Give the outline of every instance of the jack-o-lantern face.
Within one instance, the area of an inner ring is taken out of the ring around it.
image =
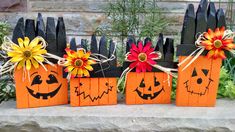
[[[48,76],[46,77],[48,78],[42,78],[42,75],[39,75],[38,72],[35,72],[31,74],[31,77],[33,77],[32,81],[30,86],[26,86],[27,89],[31,96],[36,97],[34,98],[41,99],[39,98],[45,99],[43,100],[50,98],[48,97],[52,98],[58,93],[62,85],[62,84],[58,82],[57,77],[55,77],[59,74],[55,71],[51,70]],[[32,89],[34,88],[38,88],[38,85],[42,85],[40,84],[45,83],[48,85],[52,85],[50,87],[54,90],[47,92],[49,93],[44,93],[36,92]]]
[[[193,94],[200,96],[202,96],[206,94],[209,90],[209,88],[211,84],[214,81],[210,78],[209,74],[209,70],[207,69],[196,69],[196,67],[195,67],[192,73],[191,78],[191,83],[195,81],[194,86],[189,87],[189,80],[188,80],[184,82],[186,90],[190,93]]]
[[[24,77],[24,73],[22,69],[20,70],[15,70],[14,74],[15,78],[16,90],[17,108],[28,108],[46,106],[50,106],[63,104],[67,104],[68,102],[68,88],[67,79],[63,78],[63,68],[57,65],[53,66],[46,64],[45,65],[47,71],[41,66],[37,69],[34,68],[30,69],[29,74],[26,74],[25,79]]]
[[[81,88],[83,84],[83,83],[80,82],[78,87],[76,87],[75,88],[75,92],[77,96],[81,96],[85,99],[87,99],[93,102],[98,100],[101,99],[103,98],[101,97],[108,95],[110,91],[114,90],[113,89],[113,86],[110,86],[108,82],[105,83],[105,90],[100,92],[98,95],[94,95],[94,94],[92,95],[91,93],[87,93],[86,90],[83,89],[79,90],[79,88],[80,86]],[[88,88],[89,90],[89,87]]]
[[[126,87],[126,104],[166,104],[170,103],[171,99],[170,97],[171,89],[171,81],[172,77],[168,78],[167,74],[162,72],[154,72],[138,73],[130,72],[129,74],[128,72]]]
[[[148,86],[146,85],[144,81],[144,77],[140,83],[138,88],[136,88],[135,92],[136,90],[136,92],[139,96],[140,97],[145,100],[152,100],[156,98],[163,90],[164,92],[164,86],[161,86],[159,81],[157,81],[157,79],[154,75],[154,81],[152,86],[151,84]],[[159,89],[158,87],[160,87],[160,90],[159,91],[153,90],[154,88]],[[146,90],[139,90],[139,88],[144,89],[148,89]],[[141,92],[143,91],[146,91],[146,93]],[[157,92],[154,92],[155,91]]]
[[[220,68],[222,61],[222,59],[209,59],[204,56],[199,56],[189,67],[184,70],[183,69],[186,64],[183,65],[179,67],[178,72],[177,88],[176,95],[176,105],[179,106],[214,106],[216,101],[217,90],[219,83],[219,74]],[[179,59],[179,63],[180,63],[184,60],[186,56],[180,56]]]
[[[116,83],[116,78],[75,78],[70,80],[70,90],[71,106],[83,106],[102,105],[106,105],[117,104],[117,100]]]

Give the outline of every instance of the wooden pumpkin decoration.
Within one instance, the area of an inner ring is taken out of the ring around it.
[[[71,106],[84,106],[105,105],[113,105],[117,104],[117,78],[120,74],[121,73],[121,69],[116,67],[116,58],[112,60],[105,63],[100,63],[92,65],[93,69],[94,70],[89,73],[91,77],[79,77],[71,78],[70,81],[70,102]],[[106,36],[101,37],[99,45],[99,50],[97,47],[97,42],[96,37],[94,34],[91,39],[91,44],[90,49],[91,55],[95,54],[99,54],[109,58],[114,55],[115,46],[112,40],[110,41],[109,50],[107,50],[107,41],[105,37]],[[70,49],[74,51],[77,51],[77,49],[84,49],[88,52],[86,43],[85,45],[85,40],[81,39],[81,44],[77,45],[76,46],[75,38],[73,38],[70,43]],[[101,59],[102,61],[102,58],[98,58],[96,59]],[[75,62],[78,61],[79,60],[75,60]]]
[[[178,69],[178,80],[176,98],[176,106],[215,106],[216,100],[217,91],[219,82],[219,77],[222,60],[221,58],[212,58],[216,56],[208,57],[211,51],[204,51],[201,55],[186,68],[187,63],[180,65]],[[196,50],[195,42],[195,38],[200,37],[196,35],[198,35],[202,33],[207,31],[207,29],[211,29],[210,31],[214,30],[218,27],[220,28],[225,26],[225,18],[224,13],[222,9],[218,9],[217,12],[215,6],[213,2],[209,2],[209,7],[207,0],[202,0],[199,5],[196,16],[194,12],[194,7],[191,3],[188,7],[185,15],[181,39],[181,44],[177,48],[177,54],[179,57],[179,63],[182,63],[190,54]],[[192,56],[190,58],[192,59],[196,56]],[[216,42],[212,43],[216,45]]]
[[[50,62],[54,62],[55,66],[52,66],[48,64],[44,64],[47,70],[47,71],[41,66],[37,68],[32,67],[26,75],[23,69],[14,69],[14,76],[16,88],[16,98],[17,108],[28,108],[46,106],[59,105],[68,103],[68,87],[67,80],[63,78],[63,71],[62,67],[57,65],[57,60],[51,59],[50,58]],[[45,39],[48,45],[46,50],[50,53],[62,57],[64,53],[64,49],[66,46],[66,39],[65,28],[63,18],[59,18],[56,27],[55,26],[54,18],[48,17],[46,27],[46,32],[41,14],[39,14],[37,20],[37,25],[35,29],[34,20],[27,19],[24,27],[24,19],[22,18],[19,19],[13,33],[13,39],[12,37],[14,43],[18,44],[18,38],[24,38],[26,35],[32,41],[36,36],[40,36]]]
[[[165,73],[155,68],[154,68],[149,72],[145,72],[137,73],[133,71],[136,69],[137,71],[137,66],[136,68],[132,70],[131,72],[127,74],[126,85],[125,94],[126,92],[126,104],[169,104],[171,101],[171,93],[172,81],[172,77]],[[173,39],[171,39],[167,38],[164,46],[163,41],[163,36],[164,35],[160,34],[157,45],[156,46],[154,50],[154,51],[158,51],[162,53],[162,58],[157,61],[157,65],[158,64],[165,67],[173,68],[175,67],[175,63],[173,63],[174,50],[173,43]],[[129,39],[127,43],[127,50],[126,52],[128,53],[135,43],[135,41],[133,37],[129,37]],[[148,38],[146,38],[145,40],[144,49],[143,47],[144,50],[147,44],[148,43],[152,41]],[[133,65],[128,62],[127,62],[125,63],[124,64],[124,68]],[[148,59],[152,55],[147,53],[148,51],[146,53]],[[142,59],[141,58],[142,53],[140,53],[139,55],[138,53],[138,58]],[[142,47],[139,42],[138,47],[138,48]]]

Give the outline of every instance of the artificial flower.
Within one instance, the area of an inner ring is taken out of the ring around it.
[[[30,70],[33,64],[33,67],[37,68],[39,67],[39,63],[42,64],[42,63],[44,60],[44,59],[43,55],[47,53],[47,52],[41,43],[40,39],[38,38],[33,39],[30,43],[30,41],[28,37],[25,37],[24,40],[22,38],[18,38],[18,44],[20,45],[15,44],[11,44],[11,50],[7,52],[8,57],[11,57],[10,61],[13,63],[17,63],[17,69],[25,68],[25,66],[27,70]]]
[[[152,46],[151,48],[152,44],[151,42],[147,42],[145,46],[144,47],[141,41],[140,41],[137,46],[133,43],[131,46],[130,52],[127,55],[127,61],[131,62],[131,64],[129,66],[130,69],[136,68],[136,72],[141,72],[152,71],[152,66],[156,64],[156,61],[153,60],[159,59],[160,56],[159,55],[157,52],[154,52],[154,48]]]
[[[225,28],[223,27],[221,28],[216,28],[215,31],[208,29],[208,32],[204,33],[203,35],[204,39],[201,41],[201,45],[205,47],[206,50],[210,50],[209,51],[207,55],[208,58],[215,58],[213,59],[220,58],[225,59],[226,57],[224,51],[224,50],[231,51],[234,49],[235,49],[235,44],[233,42],[233,37],[226,37],[225,30]]]
[[[67,54],[63,56],[67,61],[68,62],[64,65],[66,66],[65,71],[66,72],[70,73],[71,77],[72,78],[77,77],[84,77],[82,76],[88,77],[90,76],[89,71],[92,71],[93,69],[92,64],[95,64],[95,61],[90,59],[89,58],[91,54],[91,52],[85,52],[85,50],[84,49],[80,49],[76,52],[67,48],[65,50]]]

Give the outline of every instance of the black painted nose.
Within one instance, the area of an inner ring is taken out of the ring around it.
[[[201,84],[202,83],[202,79],[200,78],[198,78],[197,81],[198,84]]]

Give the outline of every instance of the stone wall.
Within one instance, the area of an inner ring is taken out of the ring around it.
[[[103,11],[101,10],[104,5],[111,1],[116,1],[114,0],[0,0],[0,21],[7,21],[14,27],[18,18],[22,17],[35,19],[38,12],[42,12],[44,17],[56,17],[63,16],[65,21],[68,36],[88,36],[92,34],[98,25],[102,23],[106,18]],[[184,13],[188,4],[193,3],[197,7],[199,0],[156,0],[159,7],[166,9],[163,13],[170,19],[174,21],[169,25],[168,30],[165,34],[174,35],[180,32],[183,20]],[[222,2],[219,6],[219,0],[210,0],[215,2],[217,7],[224,8],[226,11],[227,5],[227,0],[221,0]],[[235,8],[235,2],[234,4]]]

